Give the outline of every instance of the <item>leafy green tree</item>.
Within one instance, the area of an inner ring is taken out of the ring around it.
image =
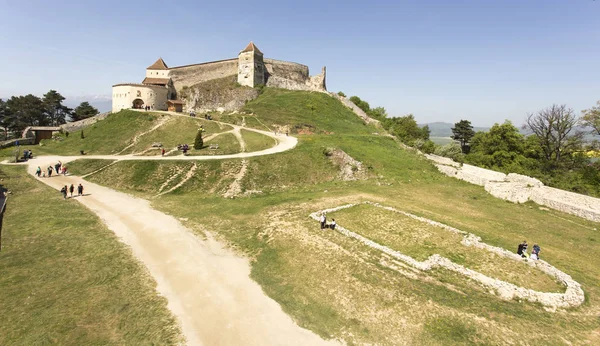
[[[584,126],[592,127],[594,135],[600,135],[600,101],[597,101],[597,106],[587,110],[582,111],[583,115],[581,119]]]
[[[382,121],[387,118],[388,115],[387,112],[384,107],[376,107],[367,112],[367,114],[371,117],[380,121]]]
[[[45,111],[47,118],[47,124],[53,126],[57,126],[66,123],[66,117],[70,115],[72,110],[61,103],[66,99],[62,95],[55,90],[51,90],[44,95],[42,100]]]
[[[451,138],[460,142],[460,145],[463,153],[466,153],[468,149],[468,144],[471,139],[475,134],[473,127],[470,121],[466,120],[462,120],[454,124],[456,125],[451,129],[453,134]]]
[[[427,154],[435,153],[434,152],[436,148],[436,147],[435,143],[430,140],[420,139],[418,139],[414,141],[414,147],[418,149]]]
[[[483,167],[502,171],[507,173],[512,172],[527,174],[534,170],[539,166],[536,161],[539,157],[536,152],[529,149],[528,145],[535,145],[536,142],[528,141],[511,122],[507,120],[502,124],[496,124],[487,132],[477,132],[470,141],[470,151],[465,160],[472,164]]]
[[[462,148],[455,142],[453,142],[442,146],[436,147],[434,153],[436,155],[450,158],[458,162],[464,162],[464,155],[462,152]]]
[[[566,107],[566,105],[553,105],[550,107],[528,115],[524,128],[528,130],[538,138],[543,156],[548,165],[548,169],[553,169],[571,158],[575,152],[581,149],[583,138],[583,132],[577,131],[576,127],[578,120],[572,109]]]
[[[31,94],[23,96],[13,96],[5,102],[8,109],[8,116],[7,120],[10,130],[20,132],[28,126],[46,126],[50,125],[43,102],[40,98]]]
[[[337,94],[342,97],[346,97],[345,93],[344,93],[341,91],[340,90]]]
[[[8,112],[8,108],[5,101],[1,99],[0,100],[0,127],[2,127],[4,134],[4,140],[7,140],[8,138],[9,125],[8,120],[9,119]]]
[[[387,118],[384,120],[383,125],[391,134],[407,145],[413,146],[417,139],[421,139],[425,140],[429,139],[429,132],[428,128],[424,130],[423,128],[419,127],[413,115],[411,114],[403,117]]]
[[[91,117],[99,114],[99,112],[96,108],[92,106],[87,102],[82,102],[80,105],[75,108],[71,115],[71,121],[77,121]]]
[[[368,102],[362,100],[357,96],[351,96],[349,100],[366,113],[368,113],[370,110],[370,106]]]
[[[421,128],[422,136],[423,139],[428,140],[430,139],[430,134],[431,132],[429,126],[430,125],[426,125]]]
[[[519,131],[511,122],[507,120],[502,124],[494,124],[488,132],[479,132],[474,135],[470,142],[471,152],[481,152],[490,155],[498,151],[515,152],[523,155],[523,149],[525,137]]]
[[[198,150],[202,149],[203,145],[203,140],[202,135],[204,131],[204,129],[202,128],[200,128],[197,133],[194,144],[194,149]]]

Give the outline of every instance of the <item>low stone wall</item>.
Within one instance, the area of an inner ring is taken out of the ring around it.
[[[92,117],[73,122],[69,122],[60,126],[63,131],[74,132],[89,126],[101,120],[103,120],[111,114],[111,112],[105,112]]]
[[[35,138],[31,137],[28,138],[19,138],[3,141],[0,142],[0,149],[9,147],[14,146],[15,146],[18,141],[20,146],[21,145],[33,145],[35,141]]]
[[[543,260],[532,260],[524,259],[516,254],[504,249],[483,243],[480,237],[470,233],[465,232],[444,224],[389,207],[383,206],[377,203],[365,202],[367,204],[400,214],[463,236],[461,244],[467,247],[471,246],[483,249],[513,260],[523,262],[553,277],[566,287],[565,293],[541,292],[521,287],[498,279],[492,278],[453,262],[448,259],[437,254],[432,255],[426,260],[421,262],[396,250],[386,247],[343,227],[337,224],[335,230],[344,235],[353,238],[366,245],[378,250],[419,270],[426,271],[439,267],[445,268],[463,275],[496,292],[500,298],[507,300],[515,299],[524,299],[530,302],[539,303],[552,309],[574,307],[581,305],[584,301],[584,293],[579,283],[573,280],[571,276],[561,271]],[[312,213],[310,217],[317,221],[322,214],[350,208],[359,204],[349,204],[323,210]]]
[[[439,171],[449,176],[464,180],[477,185],[483,186],[487,192],[496,197],[516,203],[523,203],[529,201],[596,222],[600,222],[600,199],[545,186],[542,182],[534,178],[513,173],[506,174],[465,164],[461,165],[447,158],[434,155],[424,155],[433,162]]]

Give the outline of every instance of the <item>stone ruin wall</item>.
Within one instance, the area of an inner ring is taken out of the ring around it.
[[[447,175],[484,187],[487,192],[496,197],[515,203],[524,203],[528,201],[532,201],[538,204],[587,219],[596,222],[600,222],[600,199],[550,187],[546,186],[538,179],[514,173],[507,174],[466,164],[459,164],[448,158],[432,155],[425,155],[429,160],[433,161],[438,170]]]
[[[319,91],[326,92],[325,77],[325,72],[324,70],[318,75],[311,77],[309,74],[309,70],[308,66],[297,63],[264,58],[264,62],[267,73],[267,79],[266,86],[294,90]]]

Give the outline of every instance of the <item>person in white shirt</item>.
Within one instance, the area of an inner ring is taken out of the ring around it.
[[[326,217],[324,213],[323,213],[320,218],[320,223],[322,231],[324,228],[325,230],[326,222]]]

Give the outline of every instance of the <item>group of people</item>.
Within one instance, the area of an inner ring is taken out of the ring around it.
[[[206,113],[204,116],[205,119],[208,120],[212,120],[212,116],[210,114]],[[190,117],[196,117],[196,115],[195,111],[192,111],[189,113]]]
[[[72,199],[75,188],[73,184],[71,184],[70,187],[67,187],[67,185],[63,186],[60,191],[63,196],[63,200],[64,198],[66,201],[68,193],[70,193],[70,196]],[[80,183],[77,188],[78,197],[83,195],[83,191],[84,189],[81,183]]]
[[[524,258],[529,258],[534,260],[538,260],[540,255],[541,249],[538,244],[534,244],[532,250],[531,255],[527,254],[528,245],[526,241],[524,240],[523,242],[518,245],[517,254]]]
[[[27,149],[26,148],[23,152],[23,160],[26,161],[33,158],[33,152],[31,150]]]
[[[53,173],[66,175],[67,173],[67,169],[66,165],[64,165],[59,161],[53,166],[55,167],[49,166],[48,165],[47,172],[47,177],[51,177]],[[42,177],[46,177],[46,172],[42,172],[42,170],[40,166],[38,166],[36,170],[36,175],[38,178]]]
[[[334,230],[336,226],[336,222],[335,219],[331,219],[333,220],[328,224],[327,223],[326,213],[322,213],[319,220],[320,224],[321,230],[324,230],[328,228]]]
[[[187,155],[187,150],[188,152],[189,148],[188,144],[178,144],[177,147],[177,149],[182,151],[184,155]]]
[[[154,109],[154,105],[151,106],[147,105],[143,105],[139,104],[141,105],[134,105],[133,108],[136,109],[144,109],[146,111],[152,110]]]

